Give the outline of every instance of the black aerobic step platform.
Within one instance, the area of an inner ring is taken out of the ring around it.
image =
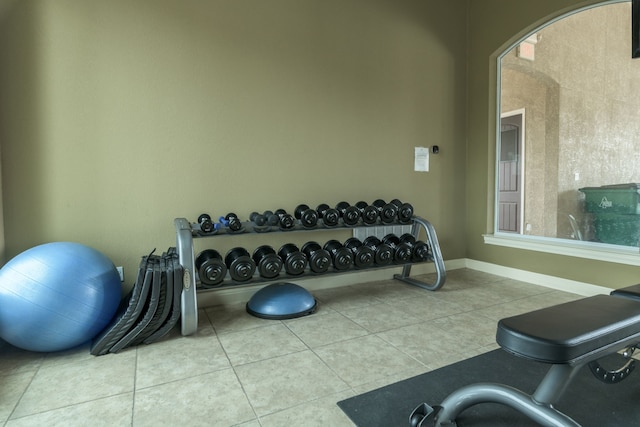
[[[121,304],[116,315],[112,321],[93,341],[90,351],[91,355],[101,355],[117,352],[125,348],[143,343],[149,344],[162,338],[176,325],[180,317],[180,295],[183,270],[179,263],[175,248],[171,248],[161,256],[151,254],[142,258],[139,268],[136,282],[130,292]]]

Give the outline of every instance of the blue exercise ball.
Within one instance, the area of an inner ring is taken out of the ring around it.
[[[108,325],[117,310],[121,296],[121,284],[118,272],[110,259],[95,249],[81,244],[69,242],[55,242],[45,244],[26,250],[9,261],[0,271],[0,338],[15,346],[29,351],[48,352],[66,350],[87,342]]]

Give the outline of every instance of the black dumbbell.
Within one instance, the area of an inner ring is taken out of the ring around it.
[[[378,209],[374,206],[370,205],[363,201],[358,201],[355,205],[360,211],[361,216],[363,221],[366,225],[371,225],[375,224],[378,220],[379,216]]]
[[[250,280],[253,276],[256,266],[248,251],[242,247],[237,247],[230,250],[225,256],[225,263],[232,279],[236,281],[242,282]]]
[[[347,239],[344,243],[344,245],[347,249],[351,250],[354,256],[354,265],[358,268],[367,268],[371,267],[374,263],[374,259],[375,255],[372,249],[364,245],[359,239],[354,237]]]
[[[270,226],[276,226],[278,225],[280,221],[280,217],[273,212],[269,210],[266,210],[263,214],[263,215],[266,219],[266,224]]]
[[[209,214],[203,213],[198,218],[198,223],[202,232],[207,233],[214,231],[214,224]]]
[[[230,212],[225,216],[219,218],[220,223],[229,228],[230,231],[236,232],[242,230],[242,223],[238,217],[235,213]]]
[[[277,277],[280,273],[283,266],[283,262],[272,247],[268,245],[262,245],[253,251],[252,258],[255,263],[261,277],[269,279]]]
[[[337,204],[335,208],[339,213],[342,219],[344,224],[348,226],[354,226],[359,222],[360,218],[360,210],[354,206],[351,206],[348,202],[342,201]]]
[[[400,238],[400,242],[408,244],[411,248],[412,254],[412,258],[411,258],[413,262],[423,262],[429,260],[429,247],[427,243],[423,241],[416,239],[413,235],[409,233],[404,233]]]
[[[316,227],[318,220],[318,213],[305,204],[300,204],[295,208],[294,213],[295,218],[299,220],[302,226],[306,228],[311,228]]]
[[[278,250],[278,254],[284,263],[284,268],[287,273],[291,275],[299,275],[303,273],[306,267],[308,262],[306,257],[294,243],[287,243]]]
[[[258,226],[262,226],[266,225],[266,217],[258,212],[255,211],[250,214],[249,218],[251,222],[255,222],[253,223]]]
[[[390,246],[394,253],[394,262],[398,264],[405,264],[410,262],[412,254],[410,246],[406,243],[402,243],[397,235],[393,234],[387,234],[382,240],[382,242]]]
[[[279,219],[279,224],[281,229],[286,230],[292,230],[295,225],[295,220],[293,216],[289,214],[283,209],[278,209],[275,211],[275,215],[277,215]]]
[[[331,255],[333,265],[335,269],[340,271],[349,269],[353,264],[353,256],[352,252],[348,249],[344,247],[344,245],[337,240],[333,239],[326,242],[323,248],[328,251]]]
[[[197,256],[195,260],[195,266],[198,272],[198,276],[203,285],[214,286],[219,285],[224,279],[227,272],[227,268],[220,254],[215,249],[206,249]]]
[[[302,246],[301,251],[304,253],[308,260],[310,270],[315,273],[325,273],[332,263],[331,254],[320,246],[320,244],[314,241],[309,241]]]
[[[408,203],[402,203],[399,199],[395,199],[389,202],[397,207],[397,216],[398,222],[403,223],[407,223],[411,221],[413,217],[414,210],[412,205]]]
[[[251,213],[249,218],[251,222],[253,222],[255,226],[256,227],[260,228],[268,226],[267,225],[267,219],[264,215],[254,211],[254,212]]]
[[[391,223],[397,220],[397,208],[394,204],[388,203],[381,199],[377,199],[372,203],[378,210],[381,223]]]
[[[374,263],[377,265],[387,265],[392,263],[394,259],[394,254],[392,248],[388,245],[382,242],[375,236],[367,236],[363,241],[364,245],[370,248],[374,251]]]
[[[324,225],[328,227],[333,227],[338,225],[340,216],[338,211],[336,209],[332,208],[328,205],[323,203],[318,206],[316,210],[320,219],[322,219]]]

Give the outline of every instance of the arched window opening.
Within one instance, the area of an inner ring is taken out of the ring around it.
[[[575,247],[639,252],[640,239],[640,60],[632,58],[631,1],[611,1],[573,13],[538,29],[498,58],[498,122],[496,154],[495,236],[540,242],[551,245],[579,243]]]

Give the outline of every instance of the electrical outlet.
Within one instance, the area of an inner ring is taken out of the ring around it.
[[[121,266],[116,267],[116,268],[120,277],[121,282],[124,282],[124,274],[123,267]]]

